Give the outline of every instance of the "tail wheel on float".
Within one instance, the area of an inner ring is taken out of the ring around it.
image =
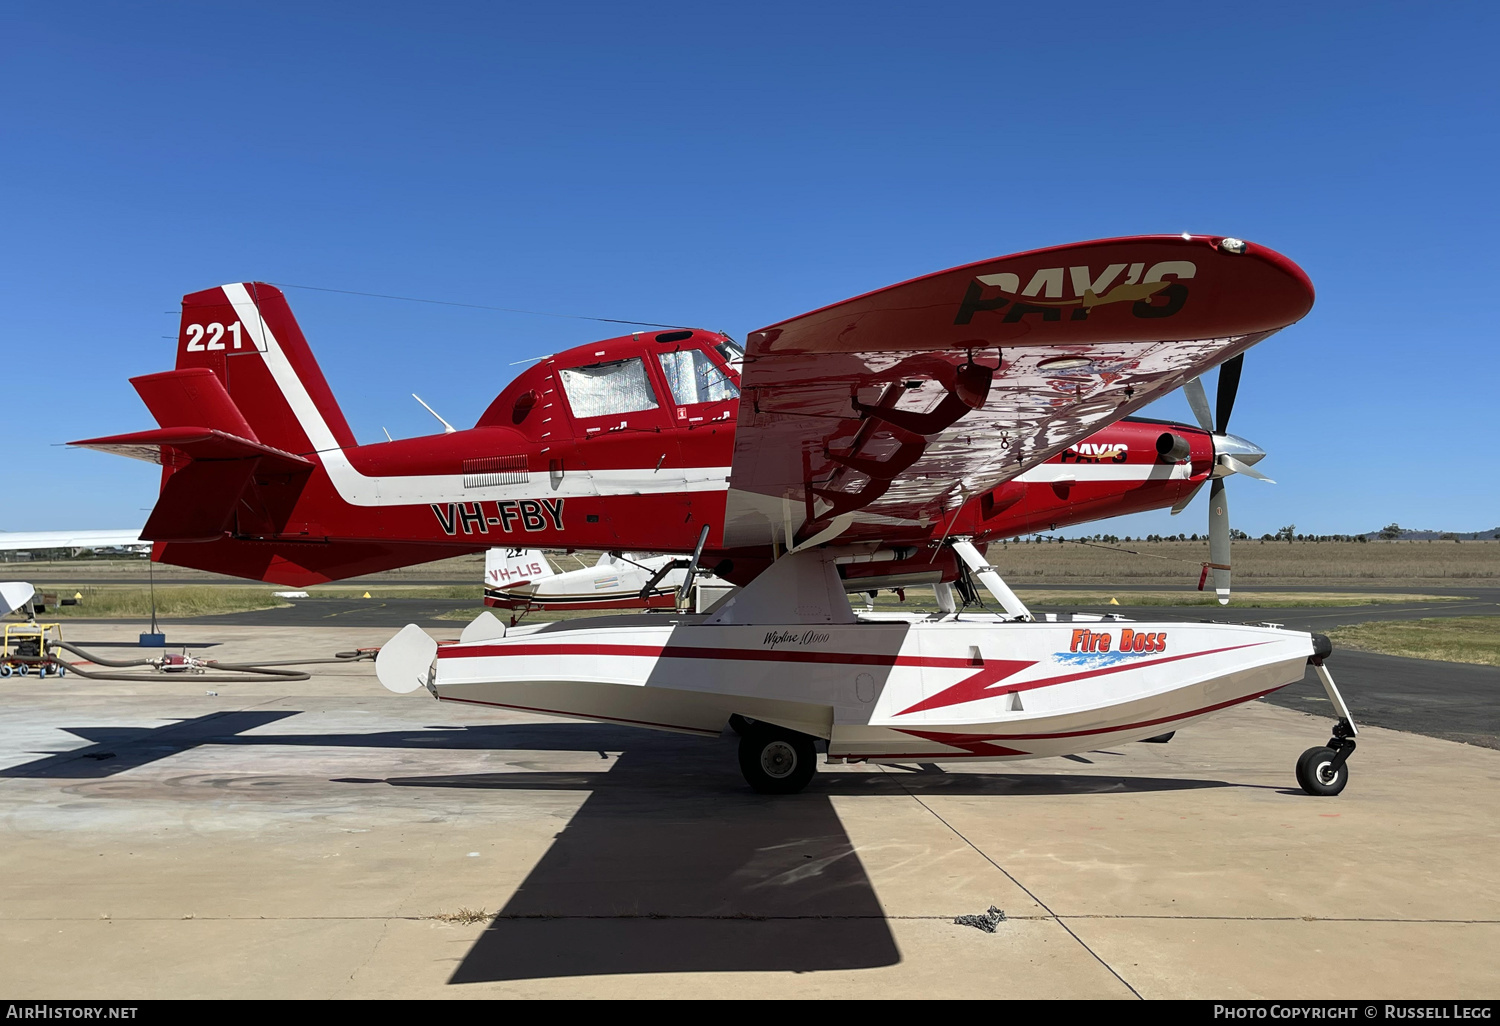
[[[816,750],[813,737],[764,723],[755,723],[748,726],[741,735],[739,745],[739,762],[744,777],[754,791],[764,794],[793,794],[803,790],[816,771]]]
[[[1296,775],[1299,786],[1308,794],[1318,796],[1331,796],[1339,794],[1343,790],[1349,779],[1348,766],[1333,749],[1323,746],[1306,749],[1297,762]]]

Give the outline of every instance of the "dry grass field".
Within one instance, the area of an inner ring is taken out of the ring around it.
[[[81,559],[70,560],[0,563],[0,579],[32,581],[49,591],[61,590],[62,583],[80,581],[145,585],[148,575],[147,561],[143,558],[129,559]],[[481,582],[484,564],[484,553],[476,553],[338,582],[338,586],[353,587],[371,582],[399,583],[412,581]],[[215,585],[246,584],[246,580],[204,571],[158,563],[151,568],[156,584],[202,584]],[[251,585],[262,586],[260,582],[250,581]],[[278,585],[276,590],[288,590]]]
[[[1244,588],[1321,585],[1343,588],[1370,586],[1411,588],[1494,584],[1500,581],[1500,541],[1460,542],[1276,542],[1242,541],[1234,543],[1232,554],[1235,581]],[[1106,546],[1075,543],[1011,542],[991,546],[988,557],[1019,585],[1159,585],[1174,592],[1185,582],[1194,589],[1203,562],[1208,561],[1208,542],[1137,542]],[[383,573],[342,583],[421,581],[481,581],[483,571],[483,555],[476,554]],[[581,551],[572,555],[552,553],[553,565],[561,571],[594,564],[598,553]]]
[[[276,596],[274,592],[292,590],[273,585],[247,586],[236,583],[228,585],[157,583],[154,592],[157,617],[165,619],[203,616],[288,606],[288,600]],[[152,591],[136,584],[75,585],[44,585],[44,594],[77,599],[73,605],[48,604],[44,619],[131,619],[151,616]],[[469,585],[407,585],[329,586],[306,589],[310,597],[351,599],[367,595],[373,599],[460,599],[480,602],[484,590],[478,580]]]
[[[1495,584],[1500,578],[1500,541],[1464,542],[1278,542],[1240,541],[1233,543],[1231,560],[1235,584],[1242,588],[1266,588],[1280,585],[1354,587],[1365,585],[1409,588]],[[1173,584],[1185,581],[1195,588],[1202,564],[1209,558],[1207,542],[1120,543],[1103,548],[1092,544],[1011,542],[989,548],[988,558],[1015,587],[1023,586],[1029,576],[1042,584]]]
[[[257,587],[189,585],[185,586],[160,586],[155,589],[156,614],[162,618],[190,617],[271,608],[286,605],[285,600],[275,597],[270,587]],[[71,589],[57,588],[59,596],[79,597],[75,605],[49,605],[39,619],[114,618],[144,619],[151,615],[151,592],[146,588],[133,585],[113,585],[99,586],[83,585]],[[47,586],[46,592],[53,592],[52,586]]]
[[[1359,624],[1338,628],[1328,633],[1337,646],[1409,657],[1500,666],[1500,617],[1475,616]]]
[[[1234,544],[1232,558],[1236,590],[1240,593],[1288,588],[1326,587],[1336,591],[1397,587],[1414,596],[1428,588],[1494,585],[1500,582],[1500,541],[1452,542],[1277,542],[1241,541]],[[1158,592],[1163,602],[1175,594],[1192,603],[1202,563],[1208,559],[1207,542],[1136,542],[1113,545],[1015,541],[991,546],[988,556],[1013,586],[1030,594],[1049,587],[1100,587],[1105,602],[1113,585]],[[484,556],[478,553],[306,589],[328,597],[379,591],[381,597],[477,597],[483,574]],[[33,581],[42,589],[71,595],[84,582],[108,582],[139,587],[147,583],[145,560],[80,560],[16,563],[0,567],[0,578]],[[248,583],[197,570],[158,565],[153,569],[157,585],[244,585]],[[561,571],[594,563],[596,552],[552,553],[553,565]]]
[[[1053,606],[1088,607],[1118,604],[1140,607],[1184,607],[1199,606],[1221,608],[1211,587],[1204,591],[1197,591],[1190,582],[1171,590],[1156,592],[1102,588],[1097,591],[1085,589],[1054,590],[1023,584],[1017,585],[1018,594],[1029,604],[1044,607]],[[1412,593],[1344,591],[1286,591],[1252,590],[1236,587],[1231,597],[1231,606],[1238,608],[1341,608],[1353,606],[1443,602],[1457,600],[1459,596]]]

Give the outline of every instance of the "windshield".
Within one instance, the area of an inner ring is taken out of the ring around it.
[[[673,396],[674,402],[678,406],[736,399],[739,395],[738,389],[703,350],[690,349],[659,354],[659,358]]]
[[[729,339],[714,346],[730,368],[737,374],[743,374],[742,366],[745,351],[737,344]]]

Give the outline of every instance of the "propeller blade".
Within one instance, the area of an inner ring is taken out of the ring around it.
[[[1217,418],[1215,434],[1227,434],[1227,426],[1237,393],[1243,368],[1244,354],[1240,353],[1221,366],[1218,381],[1216,410]]]
[[[1241,474],[1269,483],[1276,483],[1275,481],[1252,467],[1227,454],[1221,454],[1218,458],[1219,464],[1234,473]]]
[[[1213,433],[1213,424],[1205,391],[1200,378],[1194,378],[1183,386],[1184,394],[1200,425],[1205,432]]]
[[[1210,492],[1209,515],[1210,559],[1215,591],[1221,605],[1228,605],[1230,591],[1230,537],[1229,510],[1224,479],[1213,479]]]
[[[1204,482],[1199,482],[1187,495],[1180,499],[1171,509],[1171,514],[1176,515],[1183,511],[1193,500],[1203,487]]]

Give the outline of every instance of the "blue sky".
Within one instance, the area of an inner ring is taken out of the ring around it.
[[[1497,117],[1492,47],[1500,16],[1486,4],[1068,4],[697,4],[670,5],[10,3],[0,10],[0,212],[0,344],[9,388],[0,529],[138,526],[155,498],[157,474],[145,464],[56,447],[64,440],[152,426],[126,377],[171,368],[180,295],[223,282],[252,279],[565,313],[700,325],[736,335],[820,305],[943,267],[1045,245],[1140,232],[1212,231],[1257,240],[1299,261],[1319,289],[1312,315],[1251,351],[1231,428],[1265,447],[1275,486],[1232,480],[1234,524],[1256,535],[1291,522],[1307,533],[1360,532],[1388,523],[1468,531],[1500,524],[1490,427],[1496,405]],[[427,433],[437,425],[408,395],[415,390],[455,424],[470,424],[526,358],[618,333],[608,325],[289,289],[290,300],[359,439]],[[1148,514],[1096,527],[1119,534],[1205,530],[1203,497],[1184,515]],[[1185,401],[1173,395],[1147,412],[1190,420]]]

